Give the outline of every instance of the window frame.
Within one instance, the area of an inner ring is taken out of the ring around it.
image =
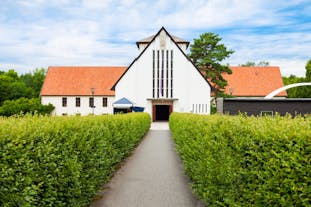
[[[94,97],[89,97],[89,107],[94,108]]]
[[[269,116],[274,117],[274,115],[273,111],[260,111],[260,116]]]
[[[67,107],[68,103],[67,102],[67,97],[62,97],[62,107]]]
[[[103,97],[102,100],[103,104],[101,105],[104,107],[108,107],[108,98],[107,97]]]
[[[75,106],[77,107],[81,107],[81,98],[80,97],[76,97],[75,101],[76,99],[76,103]]]

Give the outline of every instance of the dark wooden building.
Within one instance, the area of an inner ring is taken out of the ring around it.
[[[307,114],[311,114],[311,98],[305,99],[306,98],[296,99],[287,98],[281,99],[268,99],[258,98],[254,99],[250,98],[221,98],[217,100],[217,112],[220,113],[232,115],[236,115],[240,113],[245,113],[248,115],[262,116],[263,115],[274,115],[277,113],[281,115],[284,115],[288,113],[294,116],[298,114],[303,115]]]

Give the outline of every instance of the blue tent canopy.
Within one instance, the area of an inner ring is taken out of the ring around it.
[[[140,107],[134,106],[133,109],[134,112],[143,112],[144,111],[144,107]]]
[[[122,98],[118,100],[113,103],[113,107],[116,108],[128,108],[133,107],[133,103],[127,99],[126,98]]]

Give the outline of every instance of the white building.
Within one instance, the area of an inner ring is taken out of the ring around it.
[[[41,100],[42,104],[46,104],[50,103],[55,106],[54,115],[72,115],[77,114],[86,115],[94,113],[95,114],[109,114],[113,113],[112,103],[115,101],[115,92],[111,90],[111,88],[124,72],[127,67],[87,67],[63,66],[57,67],[53,66],[48,68],[48,70],[41,92]]]
[[[45,81],[41,91],[42,103],[45,104],[52,103],[55,107],[54,114],[59,115],[70,114],[79,114],[83,115],[92,114],[111,114],[115,111],[123,108],[127,108],[130,104],[122,102],[127,99],[135,106],[144,108],[144,111],[151,115],[153,120],[167,120],[170,113],[174,111],[179,112],[189,112],[203,114],[210,114],[210,102],[211,88],[208,82],[185,54],[189,42],[171,35],[162,27],[159,32],[155,35],[142,40],[136,43],[140,52],[139,56],[127,68],[123,67],[49,67]]]

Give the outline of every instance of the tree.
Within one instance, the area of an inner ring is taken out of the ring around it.
[[[251,61],[248,61],[244,64],[240,64],[239,66],[247,67],[251,67],[256,66],[256,63]]]
[[[250,61],[248,61],[244,64],[240,64],[240,66],[252,67],[259,66],[263,66],[261,67],[268,66],[271,64],[269,62],[265,61],[261,61],[257,63]]]
[[[304,89],[305,85],[304,87],[297,87],[289,89],[286,90],[288,99],[289,98],[302,98],[306,95],[303,94],[305,93]],[[294,75],[292,75],[288,77],[283,77],[283,79],[284,85],[288,85],[296,83],[304,82],[304,78],[302,77],[297,77]]]
[[[37,69],[33,72],[31,73],[27,73],[20,76],[20,79],[25,83],[27,87],[31,87],[34,91],[34,97],[39,97],[42,86],[46,75],[46,70],[43,68],[39,69]]]
[[[306,69],[306,82],[311,82],[311,58],[307,63],[305,67]]]
[[[54,110],[54,106],[50,104],[48,105],[42,105],[41,101],[38,97],[45,77],[45,69],[36,69],[34,72],[19,76],[15,70],[11,69],[6,72],[0,70],[0,116],[10,116],[16,114],[23,114],[28,113],[35,114],[33,113],[44,114],[50,114]]]
[[[5,75],[12,78],[16,81],[19,79],[18,74],[14,69],[11,69],[9,70],[5,73],[3,74]]]
[[[10,89],[11,85],[14,81],[13,78],[6,75],[4,74],[6,73],[2,73],[0,76],[0,106],[3,102],[4,101],[10,99],[11,93]]]
[[[297,77],[293,75],[292,75],[288,77],[283,77],[284,86],[285,85],[286,85],[303,82],[311,82],[311,58],[307,63],[305,67],[306,69],[306,76],[304,77]],[[298,87],[292,88],[287,90],[287,94],[289,98],[311,98],[311,86],[301,86],[303,87]]]
[[[194,43],[190,45],[190,52],[189,56],[198,69],[200,69],[205,78],[206,78],[211,82],[212,86],[215,90],[216,94],[216,97],[218,97],[219,93],[223,93],[223,90],[227,84],[227,81],[223,78],[222,74],[225,73],[231,74],[232,72],[228,65],[223,65],[221,62],[230,56],[234,51],[232,50],[227,50],[224,44],[219,43],[222,39],[217,34],[211,33],[203,33],[199,39],[194,39]]]
[[[18,81],[14,81],[16,82],[11,83],[9,88],[10,92],[9,100],[14,100],[18,99],[22,97],[28,98],[32,98],[34,97],[34,93],[33,89],[26,86],[24,82]]]
[[[13,69],[11,69],[5,72],[6,71],[0,71],[0,106],[2,105],[4,101],[9,100],[14,100],[18,99],[22,97],[29,98],[38,98],[45,78],[46,73],[46,69],[40,68],[42,69],[37,69],[33,72],[24,74],[24,75],[19,76],[17,72]]]
[[[261,61],[256,65],[259,66],[268,66],[271,64],[269,62],[265,61]]]

